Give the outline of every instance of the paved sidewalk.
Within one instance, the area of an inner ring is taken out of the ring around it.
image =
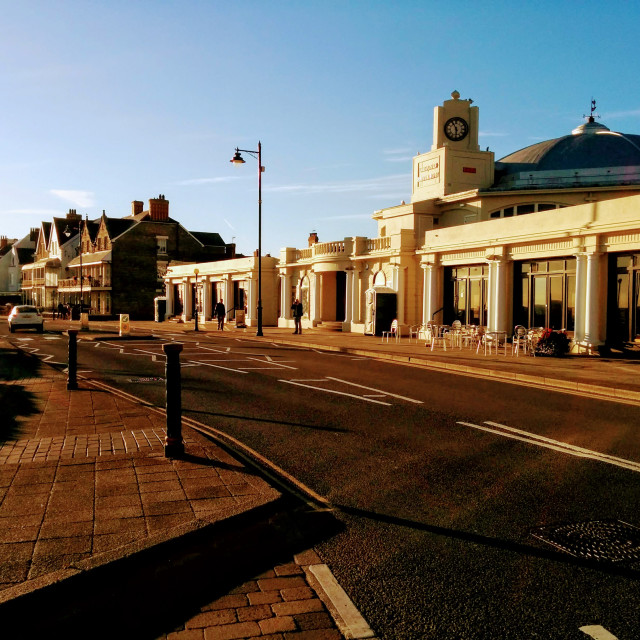
[[[307,546],[315,541],[304,529],[311,515],[217,445],[187,428],[184,432],[186,455],[180,459],[164,458],[165,417],[148,407],[96,388],[81,380],[77,391],[66,390],[66,376],[14,349],[0,338],[0,405],[4,409],[0,434],[0,616],[4,633],[23,638],[59,631],[62,637],[229,638],[267,637],[276,640],[334,640],[342,637],[316,590],[311,588],[305,569],[322,561]]]

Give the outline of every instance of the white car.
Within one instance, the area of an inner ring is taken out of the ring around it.
[[[37,307],[29,305],[17,305],[12,309],[8,319],[9,329],[12,334],[17,328],[33,328],[42,333],[43,329],[44,320],[42,315],[39,311]]]

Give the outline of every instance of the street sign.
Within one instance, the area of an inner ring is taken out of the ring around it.
[[[128,336],[130,333],[130,321],[129,314],[120,314],[120,325],[119,336]]]

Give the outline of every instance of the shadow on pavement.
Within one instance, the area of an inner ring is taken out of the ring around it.
[[[0,443],[20,439],[20,430],[17,418],[21,416],[30,416],[38,413],[35,395],[29,391],[22,385],[18,384],[12,381],[37,378],[41,377],[40,372],[40,363],[34,358],[27,356],[23,352],[12,349],[6,349],[0,348],[0,383],[11,382],[13,384],[0,384],[0,405],[2,412],[2,417],[0,429]]]
[[[279,563],[290,562],[293,556],[338,533],[343,526],[330,512],[312,510],[289,497],[283,496],[270,503],[217,523],[207,525],[185,534],[53,583],[0,604],[0,614],[7,637],[35,638],[48,636],[86,639],[88,629],[93,639],[110,638],[148,640],[170,633],[199,611],[205,605]],[[96,625],[97,612],[105,612]]]

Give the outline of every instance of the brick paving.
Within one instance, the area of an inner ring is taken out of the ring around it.
[[[271,640],[339,640],[343,638],[322,601],[308,583],[305,571],[309,565],[321,563],[314,551],[310,550],[294,557],[291,563],[279,565],[242,584],[228,594],[213,601],[202,607],[199,612],[170,633],[159,636],[157,640],[223,640],[251,638],[267,638]]]
[[[75,567],[79,561],[119,552],[161,533],[168,535],[184,524],[216,521],[276,498],[279,494],[235,458],[199,434],[184,429],[185,456],[179,460],[164,457],[165,417],[141,404],[95,388],[81,380],[78,391],[68,391],[63,374],[19,355],[0,339],[0,399],[6,418],[0,426],[0,602],[6,601],[17,590]],[[203,638],[207,640],[262,637],[274,640],[331,640],[343,638],[330,615],[307,580],[303,565],[320,562],[311,550],[287,564],[277,566],[202,608],[199,613],[159,638]]]

